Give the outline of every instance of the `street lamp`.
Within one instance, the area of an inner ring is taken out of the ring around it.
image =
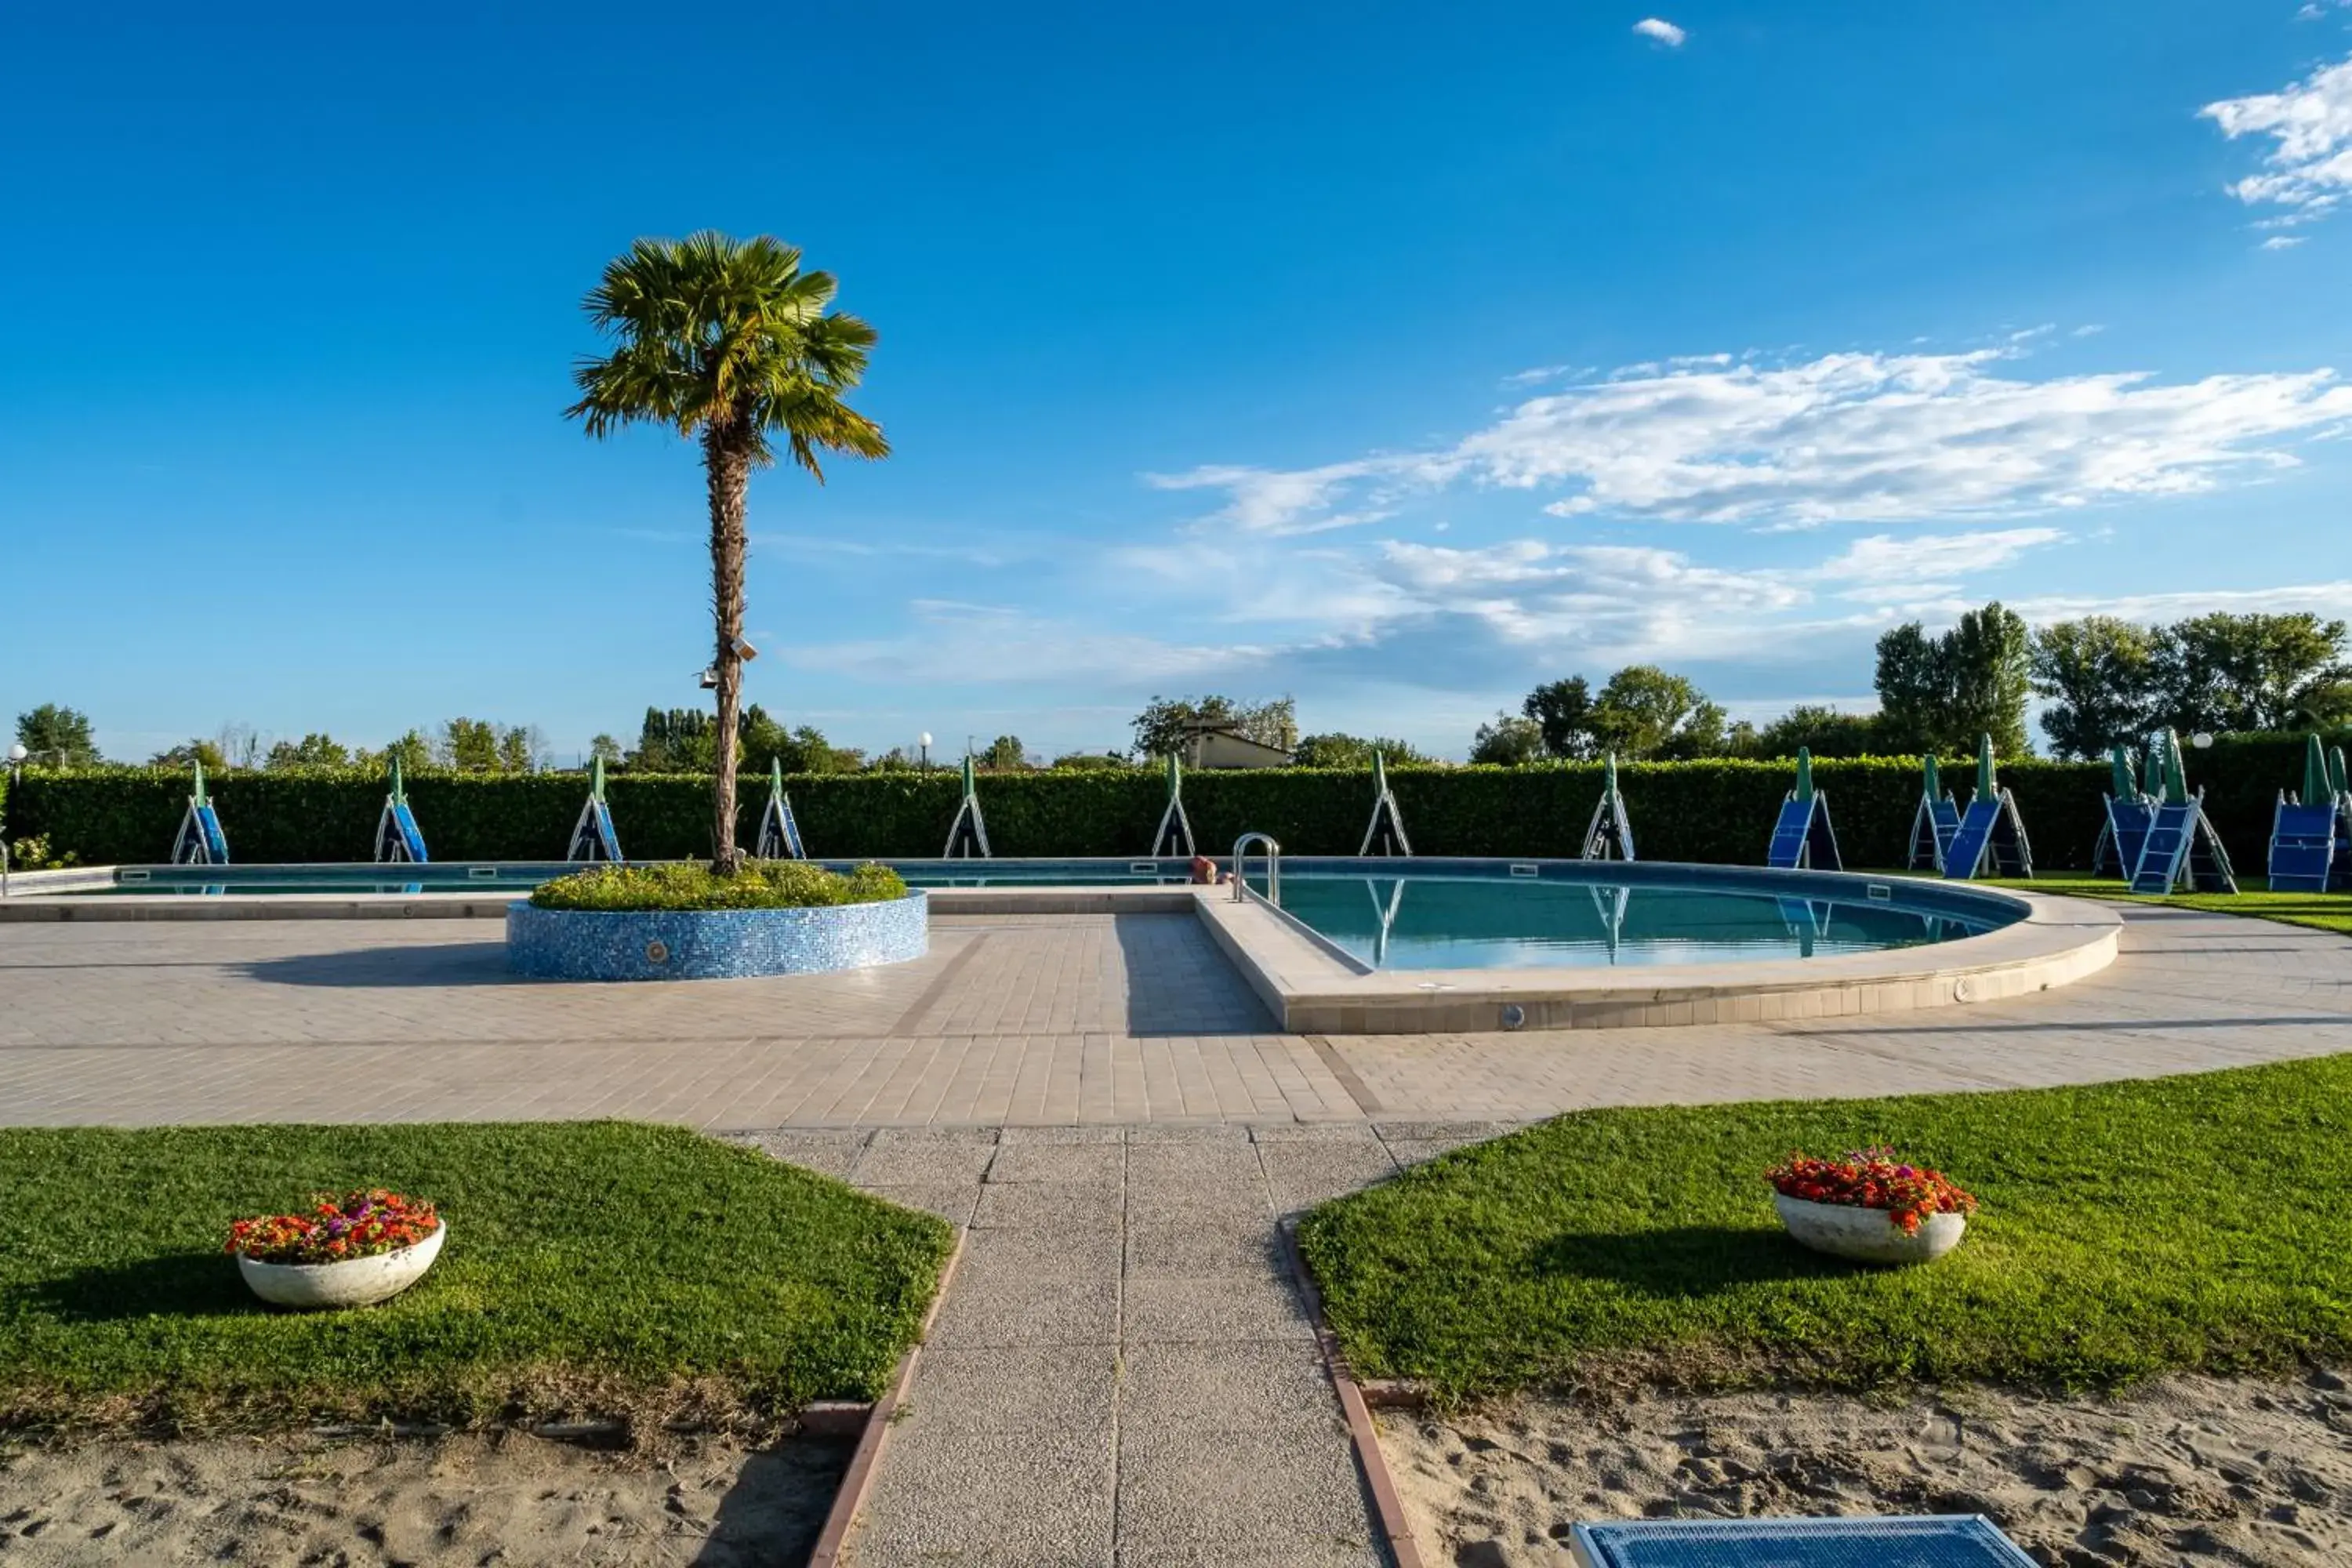
[[[919,734],[919,745],[920,756],[920,766],[924,771],[928,771],[928,752],[932,743],[932,736],[928,731]]]
[[[7,755],[12,783],[20,782],[21,770],[29,754],[27,748],[22,742],[12,744]]]

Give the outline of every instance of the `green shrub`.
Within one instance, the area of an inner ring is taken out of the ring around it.
[[[879,865],[862,865],[845,876],[805,861],[751,861],[732,878],[716,876],[706,865],[691,862],[604,868],[582,871],[547,882],[533,891],[531,903],[543,909],[615,911],[802,908],[888,900],[906,896],[907,886],[896,873]]]

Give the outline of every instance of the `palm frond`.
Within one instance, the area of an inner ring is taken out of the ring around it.
[[[859,318],[828,310],[838,287],[829,272],[802,269],[799,249],[765,235],[740,241],[708,229],[677,240],[646,237],[611,262],[583,304],[592,324],[615,341],[606,357],[581,361],[573,375],[583,395],[565,411],[596,437],[629,423],[660,423],[688,436],[716,424],[730,425],[758,463],[773,461],[770,436],[781,433],[795,462],[822,479],[821,452],[879,458],[890,450],[878,425],[848,406],[841,395],[860,383],[877,333]]]

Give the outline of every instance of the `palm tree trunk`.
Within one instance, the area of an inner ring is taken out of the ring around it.
[[[710,544],[716,644],[717,710],[714,752],[714,872],[730,876],[739,868],[741,858],[736,840],[739,712],[740,706],[741,658],[737,651],[742,638],[745,608],[746,500],[751,456],[740,425],[714,422],[705,429],[704,441],[711,528]]]

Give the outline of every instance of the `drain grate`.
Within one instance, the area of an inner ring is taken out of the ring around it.
[[[1981,1515],[1951,1516],[1725,1521],[1643,1521],[1578,1525],[1573,1535],[1580,1557],[1591,1568],[2034,1568],[2030,1558]]]

